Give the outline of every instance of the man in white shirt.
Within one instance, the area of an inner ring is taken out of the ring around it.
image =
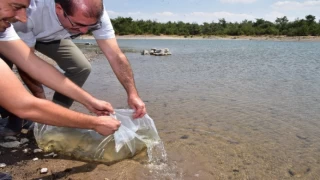
[[[127,93],[128,101],[129,106],[135,110],[134,118],[142,117],[146,112],[145,104],[139,96],[135,86],[132,70],[130,65],[126,57],[121,51],[117,43],[111,22],[106,10],[104,9],[102,0],[31,0],[28,10],[28,18],[27,23],[15,23],[14,27],[20,37],[33,51],[35,49],[56,61],[59,67],[65,71],[65,76],[81,87],[84,83],[89,75],[91,70],[91,65],[78,47],[72,42],[71,37],[88,32],[89,29],[93,34],[100,48],[108,60],[118,79],[125,89]],[[41,84],[28,76],[28,75],[19,69],[20,75],[23,80],[33,94],[39,98],[46,98]],[[72,105],[73,100],[57,92],[53,96],[53,102],[68,108]],[[18,125],[20,121],[16,117],[16,121],[11,121],[11,128]],[[3,57],[9,64],[11,63]]]
[[[134,118],[142,117],[146,112],[145,104],[140,98],[136,89],[131,67],[127,59],[118,46],[110,19],[107,12],[104,8],[102,0],[32,0],[28,10],[28,19],[27,23],[18,23],[14,24],[15,29],[21,38],[30,48],[35,49],[55,60],[61,69],[65,71],[65,75],[79,86],[82,86],[89,75],[91,70],[91,65],[77,46],[72,42],[71,37],[91,31],[104,55],[105,55],[118,79],[125,89],[127,93],[128,101],[130,107],[136,110]],[[57,93],[54,96],[53,101],[65,107],[71,107],[72,100]],[[38,97],[45,98],[40,86],[35,84],[31,84],[25,81],[32,92]]]
[[[18,20],[26,22],[26,8],[29,4],[29,0],[0,0],[0,52],[33,78],[46,85],[72,98],[86,106],[90,111],[100,115],[107,115],[114,112],[112,106],[107,102],[96,99],[73,83],[53,67],[36,56],[30,50],[24,42],[20,40],[10,23]],[[32,119],[33,121],[45,124],[68,127],[92,129],[103,135],[109,135],[115,132],[120,127],[120,122],[108,116],[101,116],[97,117],[84,114],[69,110],[44,99],[40,99],[33,96],[26,90],[18,79],[2,59],[0,59],[0,106],[22,118]]]

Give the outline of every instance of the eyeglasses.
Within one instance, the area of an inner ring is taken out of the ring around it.
[[[63,11],[65,16],[68,20],[74,29],[75,28],[80,28],[89,27],[87,28],[91,30],[98,29],[101,27],[101,22],[99,19],[95,24],[87,25],[82,24],[78,23],[76,23],[72,21],[71,20],[65,11]]]

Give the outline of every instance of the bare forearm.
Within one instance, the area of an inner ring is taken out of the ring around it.
[[[40,99],[36,99],[31,102],[28,106],[25,106],[23,116],[22,118],[30,119],[36,122],[37,122],[50,125],[76,128],[80,128],[93,129],[95,125],[95,121],[97,121],[97,117],[92,116],[72,111],[61,106],[55,104],[47,100]]]
[[[123,55],[122,53],[115,57],[117,59],[114,61],[119,62],[115,65],[111,64],[112,67],[114,72],[116,75],[119,81],[125,89],[128,95],[128,96],[137,94],[137,91],[135,86],[134,77],[131,67],[127,59],[124,54]]]
[[[92,98],[92,96],[83,90],[72,82],[57,70],[53,67],[35,55],[21,40],[16,40],[18,41],[0,42],[0,50],[3,54],[20,68],[27,73],[33,78],[47,86],[85,105],[87,105]],[[12,52],[16,51],[20,53]]]
[[[137,96],[138,94],[135,86],[134,77],[130,64],[126,57],[122,52],[118,46],[116,39],[110,39],[106,40],[97,40],[97,42],[102,51],[109,61],[110,64],[112,68],[118,79],[125,89],[129,97],[132,96]]]
[[[62,107],[51,102],[43,99],[36,98],[27,92],[21,83],[4,62],[0,60],[0,79],[0,106],[3,107],[14,114],[22,118],[30,119],[34,121],[42,123],[51,125],[72,127],[83,128],[94,128],[95,124],[97,121],[96,117],[91,116],[75,112]]]

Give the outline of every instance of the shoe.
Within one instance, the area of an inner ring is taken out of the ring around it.
[[[15,136],[21,133],[19,132],[21,131],[14,131],[6,127],[0,127],[0,136],[4,136],[2,137],[7,136]]]
[[[5,127],[8,129],[10,129],[12,131],[17,132],[21,132],[23,123],[24,120],[18,117],[13,114],[11,114],[8,119],[8,122]]]
[[[11,113],[1,107],[0,108],[0,112],[1,118],[7,118],[10,114]]]
[[[8,118],[0,118],[0,127],[5,127],[8,121]]]
[[[1,173],[0,171],[0,180],[12,180],[12,176],[8,174],[4,173]]]

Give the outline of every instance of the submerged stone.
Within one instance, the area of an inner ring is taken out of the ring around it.
[[[16,148],[20,146],[20,142],[18,141],[11,141],[13,142],[8,142],[0,143],[0,146],[6,148]]]
[[[179,138],[181,139],[188,139],[190,137],[188,135],[184,135]]]

